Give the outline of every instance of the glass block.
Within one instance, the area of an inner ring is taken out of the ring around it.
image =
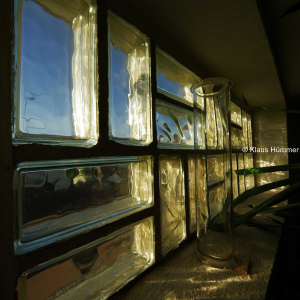
[[[208,222],[209,218],[208,206],[207,199],[207,180],[206,173],[207,175],[206,168],[206,157],[198,154],[196,156],[196,179],[197,177],[196,184],[196,197],[198,205],[196,208],[197,216],[197,221],[198,225],[197,226],[198,230],[205,228],[206,228],[206,223]]]
[[[222,184],[218,186],[213,188],[209,191],[209,210],[210,220],[212,220],[217,214],[221,212],[224,206],[225,201],[224,192],[224,184]]]
[[[18,166],[15,177],[16,181],[17,238],[15,242],[15,250],[18,255],[57,241],[62,239],[113,221],[153,205],[153,182],[152,157],[145,157],[129,157],[90,159],[72,161],[68,160],[51,162],[23,163]]]
[[[242,129],[243,139],[243,143],[242,147],[246,147],[247,149],[248,145],[248,141],[247,130],[248,124],[247,119],[247,115],[245,111],[242,111]]]
[[[214,156],[207,156],[207,173],[208,185],[210,185],[220,181],[224,179],[223,155],[218,155]]]
[[[159,188],[160,192],[161,222],[161,236],[162,254],[164,255],[171,250],[178,246],[181,241],[186,238],[186,226],[185,205],[184,182],[184,177],[181,160],[180,156],[173,156],[161,155],[159,161],[159,178],[160,184]]]
[[[157,47],[156,50],[156,56],[157,78],[157,88],[159,92],[164,94],[174,99],[192,106],[194,105],[194,94],[190,91],[191,87],[195,82],[199,80],[199,77],[183,66],[166,53]]]
[[[235,199],[239,194],[239,190],[237,176],[235,172],[236,169],[237,171],[237,158],[235,154],[232,154],[232,185],[233,199]]]
[[[243,193],[245,190],[245,180],[244,175],[239,175],[239,194]],[[244,161],[243,154],[241,153],[239,154],[238,155],[238,167],[239,171],[240,169],[244,169]]]
[[[241,129],[238,129],[234,127],[231,127],[231,141],[232,149],[239,150],[241,150],[243,146],[244,142],[243,133]]]
[[[205,116],[203,113],[199,113],[196,111],[194,112],[195,118],[194,116],[195,132],[195,148],[198,149],[206,149],[206,145],[205,128]]]
[[[61,2],[57,1],[49,1],[17,0],[16,4],[15,17],[16,21],[15,36],[15,67],[16,73],[14,92],[14,101],[15,105],[14,116],[13,141],[14,145],[33,143],[66,145],[86,147],[90,147],[96,144],[99,138],[98,127],[97,82],[97,58],[96,1],[77,0],[75,5],[71,0]]]
[[[153,218],[151,217],[126,227],[107,236],[49,261],[25,272],[18,280],[17,291],[18,289],[19,299],[26,300],[37,299],[106,299],[154,263],[154,233]]]
[[[189,155],[191,156],[188,156],[188,166],[189,194],[190,214],[190,231],[191,233],[195,231],[196,229],[196,193],[195,188],[196,190],[195,179],[196,173],[195,158],[193,155]]]
[[[203,111],[205,111],[205,101],[204,97],[203,97],[196,95],[196,106]]]
[[[183,109],[173,105],[168,104],[162,101],[156,100],[156,116],[157,134],[158,148],[167,148],[194,149],[194,117],[193,112]]]
[[[216,123],[217,125],[217,147],[218,149],[222,149],[224,148],[223,135],[223,127],[222,120],[225,119],[221,116],[221,112],[218,101],[216,101],[214,102],[215,106]]]
[[[231,117],[231,122],[237,125],[242,126],[241,111],[241,110],[235,103],[231,101],[230,103]]]
[[[120,143],[131,145],[148,145],[153,141],[152,131],[150,73],[150,42],[149,38],[137,29],[112,13],[108,12],[109,48],[109,133],[110,139]]]
[[[244,153],[244,167],[247,168],[253,168],[253,153]],[[246,190],[253,188],[255,186],[254,181],[254,174],[250,174],[245,176],[245,186]]]
[[[214,104],[213,97],[207,97],[206,100],[206,131],[207,139],[206,143],[208,149],[216,149],[217,147],[217,131],[216,120]]]
[[[251,118],[250,114],[247,114],[248,131],[248,146],[249,148],[253,147],[252,136],[252,129]]]

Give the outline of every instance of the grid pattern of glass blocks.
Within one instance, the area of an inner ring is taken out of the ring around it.
[[[245,111],[242,111],[242,135],[243,133],[242,147],[246,147],[247,149],[248,145],[248,137],[247,133],[248,129],[247,115]]]
[[[157,80],[157,88],[159,92],[164,94],[174,99],[189,105],[192,106],[194,105],[194,95],[191,91],[191,86],[200,79],[197,76],[189,70],[180,64],[170,56],[159,48],[157,46],[156,51]]]
[[[196,167],[195,163],[196,163],[194,155],[192,155],[188,157],[188,170],[189,190],[189,196],[190,216],[190,232],[194,232],[196,229],[196,181]]]
[[[209,202],[208,200],[209,206],[209,217],[211,221],[217,214],[221,212],[223,208],[225,203],[224,184],[222,184],[218,186],[213,188],[209,191]]]
[[[249,148],[253,147],[252,134],[252,129],[251,118],[250,114],[247,114],[247,118],[248,130],[248,146]]]
[[[206,149],[206,144],[205,125],[206,127],[205,120],[205,115],[202,113],[200,113],[195,110],[194,114],[195,116],[194,120],[195,128],[195,149]]]
[[[200,205],[196,207],[197,213],[197,229],[199,230],[206,227],[205,224],[208,221],[209,217],[208,207],[207,200],[207,182],[206,161],[206,157],[199,154],[197,154],[196,157],[196,192],[197,202]]]
[[[239,194],[243,193],[245,190],[245,184],[244,175],[239,175]],[[243,153],[240,153],[237,155],[238,159],[238,169],[241,170],[239,169],[244,169],[244,160]]]
[[[155,262],[154,261],[154,234],[153,217],[144,219],[85,246],[74,250],[60,257],[54,259],[26,272],[19,278],[17,290],[19,295],[19,299],[25,300],[36,299],[107,299],[111,294],[115,292]]]
[[[152,133],[151,102],[150,73],[150,39],[134,27],[110,12],[108,16],[109,40],[109,84],[110,88],[109,99],[109,134],[111,139],[120,143],[131,145],[148,145],[153,141]]]
[[[241,111],[241,110],[235,103],[231,101],[230,103],[231,117],[231,122],[239,126],[242,126]]]
[[[207,148],[210,149],[216,149],[217,147],[217,133],[216,118],[213,97],[209,98],[208,96],[206,99],[206,140]]]
[[[207,156],[207,175],[208,185],[210,185],[220,181],[224,179],[224,172],[223,155],[209,156],[211,155]]]
[[[194,149],[194,117],[193,113],[189,111],[167,103],[162,101],[156,100],[156,111],[157,139],[159,148],[169,148]]]
[[[234,199],[239,195],[238,178],[235,172],[238,168],[237,167],[237,158],[235,154],[233,154],[232,157],[232,187],[233,199]]]
[[[253,153],[244,153],[244,167],[248,169],[249,168],[253,168]],[[245,186],[246,190],[250,189],[254,187],[254,174],[250,174],[245,176]]]
[[[16,77],[14,91],[15,113],[14,117],[13,140],[14,145],[33,143],[67,145],[86,147],[90,147],[96,144],[98,139],[97,83],[96,76],[97,65],[96,28],[96,1],[88,1],[80,0],[73,4],[71,11],[68,2],[20,0],[16,2],[17,19],[16,42]]]
[[[130,157],[108,158],[74,161],[62,161],[39,163],[24,163],[19,166],[16,173],[17,191],[18,238],[15,245],[18,254],[55,242],[71,235],[105,224],[153,205],[153,184],[152,157]]]
[[[159,179],[160,183],[159,187],[160,193],[161,221],[161,235],[162,253],[164,255],[172,249],[178,246],[178,245],[186,236],[185,196],[184,189],[184,175],[180,156],[175,156],[161,155],[159,162]]]

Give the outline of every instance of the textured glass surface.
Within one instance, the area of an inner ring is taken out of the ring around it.
[[[209,217],[207,198],[207,188],[206,167],[206,157],[198,154],[196,156],[196,191],[197,207],[196,205],[197,213],[197,228],[198,232],[201,229],[206,228]]]
[[[216,149],[217,145],[217,132],[216,121],[214,104],[213,97],[206,97],[206,122],[207,148],[210,149]]]
[[[243,139],[242,141],[243,143],[242,147],[248,147],[248,139],[247,132],[248,128],[247,130],[248,124],[247,119],[247,115],[245,111],[242,111],[242,129]]]
[[[241,110],[235,103],[231,101],[230,104],[231,108],[230,106],[231,112],[231,122],[236,124],[240,126],[242,126],[241,111]]]
[[[97,35],[96,28],[96,1],[79,0],[75,2],[68,0],[64,1],[18,0],[15,17],[17,22],[16,35],[16,71],[17,77],[15,83],[15,120],[13,136],[14,145],[29,143],[72,145],[90,147],[96,144],[98,140],[98,127],[96,65],[97,58],[96,39]]]
[[[205,98],[200,96],[196,95],[196,106],[202,110],[203,112],[205,109]]]
[[[182,164],[180,156],[173,156],[161,155],[159,162],[159,177],[160,183],[159,187],[160,193],[161,219],[161,237],[162,251],[163,255],[172,249],[178,246],[178,245],[186,236],[186,225],[185,206],[184,183],[184,176],[182,168]]]
[[[212,220],[216,215],[222,211],[225,203],[224,190],[224,184],[222,184],[214,188],[209,191],[209,207],[210,219]]]
[[[154,235],[153,218],[151,217],[129,226],[106,237],[98,240],[83,247],[74,250],[60,257],[54,259],[25,272],[19,279],[17,288],[20,299],[25,300],[58,299],[66,300],[81,299],[106,299],[115,292],[154,263]]]
[[[202,113],[198,113],[196,110],[195,112],[195,148],[198,149],[205,149],[206,147],[205,126],[205,115]]]
[[[233,199],[235,199],[239,194],[239,190],[237,176],[235,172],[236,169],[237,171],[237,159],[236,154],[232,154],[232,185]]]
[[[222,114],[221,110],[220,109],[218,101],[216,101],[214,102],[215,106],[216,123],[217,125],[217,147],[218,149],[222,149],[224,148],[223,135],[223,127],[222,120],[223,118],[221,114]]]
[[[109,158],[72,161],[62,161],[39,163],[22,163],[16,171],[17,193],[18,238],[15,245],[18,254],[49,244],[66,237],[115,220],[150,206],[153,204],[152,173],[152,157],[124,157],[120,158]]]
[[[252,136],[252,130],[251,117],[248,113],[247,115],[248,131],[248,146],[249,148],[253,147]]]
[[[132,145],[147,145],[151,143],[153,139],[152,134],[151,102],[150,75],[150,39],[134,27],[110,12],[108,16],[109,42],[109,134],[111,139],[121,143]]]
[[[253,153],[244,153],[244,167],[247,168],[253,168]],[[254,187],[254,174],[250,174],[245,176],[245,186],[246,190],[250,189]]]
[[[207,156],[207,175],[208,183],[209,185],[217,182],[224,179],[224,174],[223,159],[223,155],[218,155],[214,156]]]
[[[196,229],[196,193],[195,189],[196,187],[195,182],[196,170],[195,161],[195,157],[193,156],[189,156],[188,159],[188,170],[189,190],[189,194],[190,214],[190,231],[191,233],[195,231]]]
[[[156,48],[156,55],[157,77],[157,87],[159,92],[165,94],[170,97],[174,99],[192,106],[194,105],[194,94],[190,90],[193,83],[200,79],[196,75],[180,64],[165,52],[158,48]]]
[[[239,194],[243,193],[245,190],[245,180],[244,175],[239,175]],[[244,169],[244,161],[243,154],[241,153],[239,154],[238,155],[238,169]]]
[[[244,142],[243,133],[241,129],[238,129],[234,127],[232,127],[231,130],[231,141],[232,149],[239,150],[241,150],[243,146]]]
[[[194,148],[194,117],[193,113],[189,111],[166,103],[162,101],[156,100],[156,112],[157,134],[158,148],[180,148],[185,149]]]

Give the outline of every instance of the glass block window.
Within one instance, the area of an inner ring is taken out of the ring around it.
[[[153,205],[153,184],[152,157],[118,157],[87,160],[28,163],[20,164],[16,172],[16,180],[18,184],[16,192],[17,196],[18,236],[15,245],[16,253],[20,254],[55,242],[62,239],[113,221]]]
[[[251,115],[249,114],[247,114],[247,118],[248,130],[248,146],[249,148],[253,147],[252,134],[252,130]]]
[[[190,155],[189,157],[188,155],[188,170],[189,190],[189,196],[190,216],[190,232],[192,232],[196,231],[196,176],[196,167],[195,163],[196,163],[194,155]]]
[[[223,208],[225,203],[224,190],[224,184],[218,185],[220,186],[215,187],[209,191],[209,217],[211,221],[217,214],[221,212]]]
[[[211,185],[216,183],[224,179],[224,170],[223,155],[218,155],[216,156],[207,156],[207,176],[208,184]]]
[[[17,24],[16,37],[16,75],[14,95],[15,101],[13,139],[14,145],[33,143],[68,145],[84,147],[90,147],[96,144],[98,140],[97,82],[96,77],[97,63],[96,30],[96,1],[77,0],[70,10],[70,2],[44,1],[20,0],[16,2],[16,20]]]
[[[242,147],[246,147],[247,149],[248,145],[248,136],[247,134],[248,128],[247,115],[245,111],[242,111],[242,132],[243,136],[242,143]]]
[[[147,268],[153,264],[154,260],[154,233],[153,218],[147,218],[84,246],[27,271],[19,278],[17,288],[20,299],[74,299],[79,297],[82,299],[107,299],[111,294],[115,292]]]
[[[175,60],[168,54],[157,47],[156,50],[156,56],[157,78],[157,90],[161,93],[166,95],[174,99],[184,103],[190,106],[194,106],[194,101],[195,95],[190,91],[191,87],[195,82],[199,80],[199,77],[183,66]]]
[[[206,126],[205,117],[204,113],[200,113],[196,110],[194,111],[195,117],[194,116],[195,132],[195,149],[206,149],[206,133],[205,135],[206,130]]]
[[[238,168],[237,167],[237,158],[236,154],[232,154],[232,187],[233,199],[234,199],[239,195],[239,191],[238,180],[237,176],[235,172]]]
[[[149,38],[137,29],[109,11],[108,19],[109,41],[109,118],[109,134],[111,139],[117,142],[129,145],[149,145],[152,141],[151,93],[150,84],[150,42]]]
[[[193,112],[181,108],[156,99],[156,110],[157,140],[159,148],[169,148],[194,149],[194,117]]]
[[[243,193],[245,190],[245,182],[244,177],[246,176],[242,175],[239,175],[239,194]],[[238,159],[238,169],[241,170],[239,169],[244,169],[244,158],[243,153],[240,153],[237,155]]]
[[[244,167],[248,169],[248,168],[252,168],[254,167],[253,162],[253,153],[244,153]],[[245,176],[245,186],[246,190],[253,188],[255,184],[254,183],[254,174],[250,174]]]
[[[161,239],[162,253],[164,255],[172,249],[178,246],[178,245],[186,236],[186,226],[185,203],[184,180],[184,175],[182,167],[182,162],[180,156],[175,156],[161,155],[159,161],[159,182],[161,217]]]
[[[240,107],[238,107],[235,103],[231,101],[230,104],[231,108],[230,106],[231,112],[231,122],[239,126],[242,126],[242,122],[241,111]]]
[[[212,99],[206,98],[206,140],[207,148],[210,149],[216,149],[217,147],[217,132],[216,117],[214,104],[213,97],[210,98]]]

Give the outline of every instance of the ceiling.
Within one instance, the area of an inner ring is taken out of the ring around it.
[[[297,98],[300,94],[300,86],[295,79],[300,77],[300,11],[284,14],[299,1],[293,0],[226,0],[127,0],[128,5],[133,7],[144,15],[148,21],[183,50],[194,60],[198,62],[214,76],[230,78],[234,84],[232,92],[240,102],[243,94],[251,105],[275,107],[285,107],[285,99],[291,97]]]

